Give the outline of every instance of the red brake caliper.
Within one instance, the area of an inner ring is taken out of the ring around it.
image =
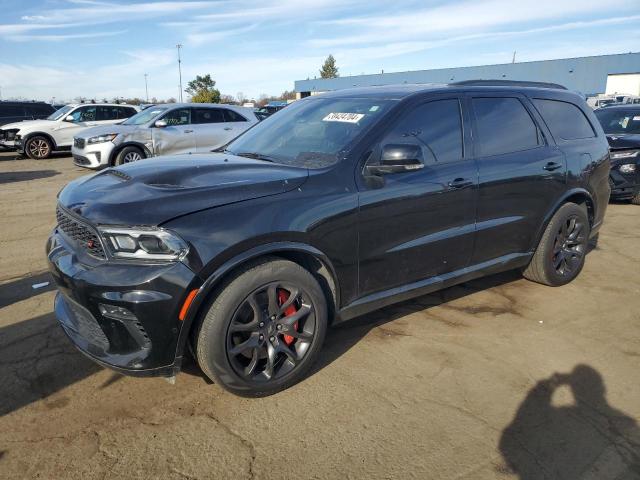
[[[283,289],[278,289],[278,299],[279,305],[283,305],[287,301],[289,297],[289,292]],[[284,313],[286,317],[293,315],[298,311],[293,302],[290,306],[285,309]],[[284,334],[283,338],[286,344],[290,345],[294,342],[295,338],[289,335]],[[296,331],[298,327],[298,322],[296,321],[293,326]]]

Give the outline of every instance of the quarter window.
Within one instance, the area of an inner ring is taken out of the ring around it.
[[[534,104],[544,119],[554,137],[568,140],[590,138],[595,137],[594,130],[583,112],[577,106],[567,102],[545,99],[533,99]]]
[[[191,124],[191,108],[178,108],[167,113],[163,118],[169,126]]]
[[[234,111],[230,109],[225,109],[224,112],[224,117],[226,122],[246,122],[247,120],[245,117]]]
[[[223,123],[224,121],[223,114],[221,109],[213,108],[193,108],[193,123],[198,124]]]
[[[498,98],[479,97],[471,99],[475,114],[477,135],[476,140],[481,156],[490,156],[511,153],[534,148],[542,144],[537,126],[520,100],[516,98],[502,97]]]
[[[426,163],[441,163],[459,160],[463,157],[463,143],[461,114],[458,99],[446,99],[433,101],[416,107],[399,121],[385,139],[384,144],[416,144],[420,146]]]

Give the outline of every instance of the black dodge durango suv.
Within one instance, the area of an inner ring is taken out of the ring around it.
[[[290,386],[304,377],[319,354],[328,326],[394,303],[496,272],[520,268],[526,278],[555,287],[573,280],[583,268],[588,240],[599,231],[609,197],[609,152],[606,137],[593,113],[579,96],[552,84],[479,81],[438,86],[402,85],[337,91],[298,101],[252,128],[219,151],[210,154],[162,157],[106,170],[71,182],[59,194],[56,226],[46,246],[51,271],[59,289],[55,304],[56,315],[73,344],[96,362],[127,374],[174,377],[188,351],[193,354],[206,375],[232,392],[247,396],[267,395]]]

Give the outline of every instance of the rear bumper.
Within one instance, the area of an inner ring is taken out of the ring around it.
[[[183,323],[177,317],[191,285],[200,283],[195,274],[182,263],[147,265],[91,260],[77,245],[55,230],[47,243],[47,257],[50,271],[59,291],[55,303],[55,314],[65,333],[79,350],[97,363],[125,374],[137,376],[171,376],[180,370],[182,359],[182,350],[177,346]],[[124,309],[129,313],[125,317],[105,313],[105,307]]]

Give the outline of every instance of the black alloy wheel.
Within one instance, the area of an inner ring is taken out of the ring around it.
[[[556,233],[552,259],[554,268],[557,274],[564,276],[572,276],[582,265],[587,246],[587,239],[586,235],[587,229],[582,219],[575,215],[571,215],[563,221]]]
[[[249,382],[263,382],[280,378],[292,371],[306,355],[316,332],[315,310],[309,295],[303,289],[287,283],[273,282],[250,293],[235,313],[229,326],[227,337],[227,354],[235,372]]]

